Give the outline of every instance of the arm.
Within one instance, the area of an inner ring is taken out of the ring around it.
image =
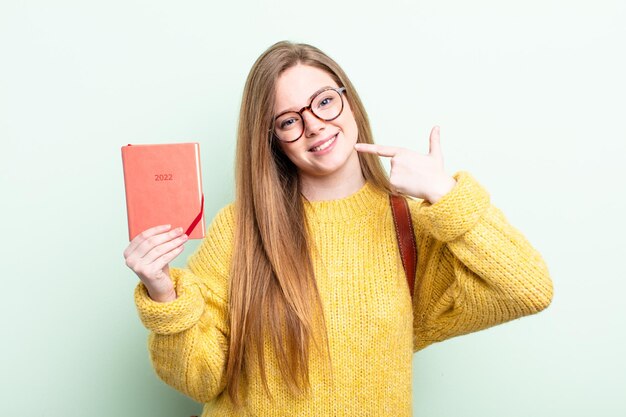
[[[222,210],[215,218],[197,251],[191,255],[186,268],[170,268],[170,276],[176,289],[177,299],[162,303],[150,299],[144,285],[140,282],[135,291],[135,301],[141,321],[150,332],[148,339],[148,347],[152,364],[158,376],[166,383],[197,401],[205,403],[214,399],[225,387],[224,373],[229,343],[227,295],[228,291],[228,276],[232,254],[233,214],[231,205]]]
[[[543,310],[552,302],[553,288],[546,264],[540,255],[520,232],[509,224],[501,211],[491,204],[488,193],[469,173],[460,171],[453,176],[457,182],[453,189],[434,204],[427,201],[411,202],[411,210],[418,243],[418,265],[414,303],[414,352],[433,343],[483,329]]]

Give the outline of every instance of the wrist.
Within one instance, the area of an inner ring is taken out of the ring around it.
[[[449,177],[446,181],[443,181],[441,185],[430,195],[427,198],[430,204],[434,204],[436,203],[453,189],[457,182],[453,177]]]
[[[172,285],[169,289],[152,289],[146,286],[149,297],[153,300],[157,302],[167,302],[174,301],[177,297],[176,291]]]

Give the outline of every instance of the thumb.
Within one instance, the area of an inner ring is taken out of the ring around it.
[[[440,126],[434,126],[430,134],[430,147],[429,154],[435,156],[440,157],[442,156],[440,140]]]

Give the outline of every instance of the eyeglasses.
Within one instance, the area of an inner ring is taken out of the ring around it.
[[[344,105],[342,94],[345,90],[345,87],[338,88],[327,88],[320,91],[312,98],[308,106],[303,107],[298,111],[290,111],[284,112],[275,117],[273,126],[271,131],[278,140],[288,143],[297,141],[303,134],[305,127],[303,112],[309,109],[314,116],[323,121],[331,121],[337,118],[342,113]]]

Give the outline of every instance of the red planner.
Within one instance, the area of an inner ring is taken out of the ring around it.
[[[144,230],[158,225],[171,224],[171,230],[181,226],[190,239],[201,239],[205,236],[204,207],[204,199],[202,188],[199,142],[184,143],[127,145],[121,147],[126,197],[129,241]]]

